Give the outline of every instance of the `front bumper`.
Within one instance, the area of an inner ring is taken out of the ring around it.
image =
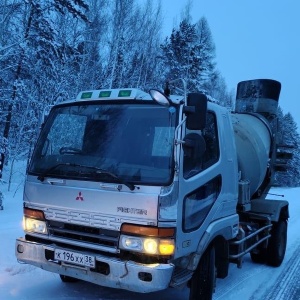
[[[113,258],[98,254],[94,254],[98,264],[107,266],[106,271],[101,274],[101,271],[95,271],[90,268],[57,261],[51,258],[55,249],[55,245],[46,245],[27,241],[23,238],[16,239],[16,246],[15,251],[18,261],[30,264],[48,271],[76,278],[103,286],[128,290],[136,292],[145,293],[162,290],[168,288],[173,274],[174,265],[170,264],[142,264],[131,261],[122,261],[117,258]]]

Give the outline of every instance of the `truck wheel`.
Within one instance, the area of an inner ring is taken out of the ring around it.
[[[68,283],[75,282],[79,281],[79,279],[72,277],[64,275],[59,275],[62,281],[63,282]]]
[[[209,247],[205,252],[201,258],[197,268],[194,273],[190,283],[190,293],[189,300],[200,300],[198,299],[207,300],[211,300],[214,291],[215,285],[216,274],[215,261],[215,251],[214,247]]]
[[[267,250],[267,264],[271,266],[277,267],[280,266],[284,258],[286,249],[287,239],[287,222],[284,220],[279,220],[278,223],[275,223],[272,228],[271,232],[271,236],[269,242]]]

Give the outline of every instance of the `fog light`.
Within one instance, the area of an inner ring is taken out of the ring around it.
[[[174,250],[175,248],[174,244],[174,240],[161,240],[159,246],[159,250],[160,254],[165,255],[170,255],[174,254]]]
[[[18,254],[19,253],[23,253],[24,251],[24,246],[20,244],[18,244],[17,249]]]

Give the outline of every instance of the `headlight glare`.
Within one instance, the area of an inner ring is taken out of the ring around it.
[[[149,254],[157,254],[158,245],[158,241],[156,239],[152,239],[148,238],[144,240],[144,244],[143,242],[145,252]]]
[[[163,239],[148,237],[138,237],[123,235],[121,235],[120,240],[120,248],[125,250],[143,253],[153,255],[173,255],[175,250],[174,241],[174,239]]]
[[[24,217],[23,225],[25,231],[39,233],[43,234],[47,234],[47,229],[46,222],[44,221],[39,220],[30,218]]]
[[[146,254],[151,255],[155,255],[170,256],[174,255],[175,251],[175,241],[176,231],[174,227],[165,227],[149,226],[134,224],[127,223],[123,223],[120,230],[119,248],[124,250]]]
[[[121,243],[123,248],[129,250],[137,251],[141,251],[143,247],[142,246],[142,240],[139,238],[138,237],[122,236],[121,239]]]

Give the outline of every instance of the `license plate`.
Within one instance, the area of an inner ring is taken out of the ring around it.
[[[83,254],[71,251],[64,250],[60,249],[55,249],[55,256],[54,254],[55,260],[66,262],[83,266],[86,266],[94,268],[95,266],[95,257],[93,256]]]

